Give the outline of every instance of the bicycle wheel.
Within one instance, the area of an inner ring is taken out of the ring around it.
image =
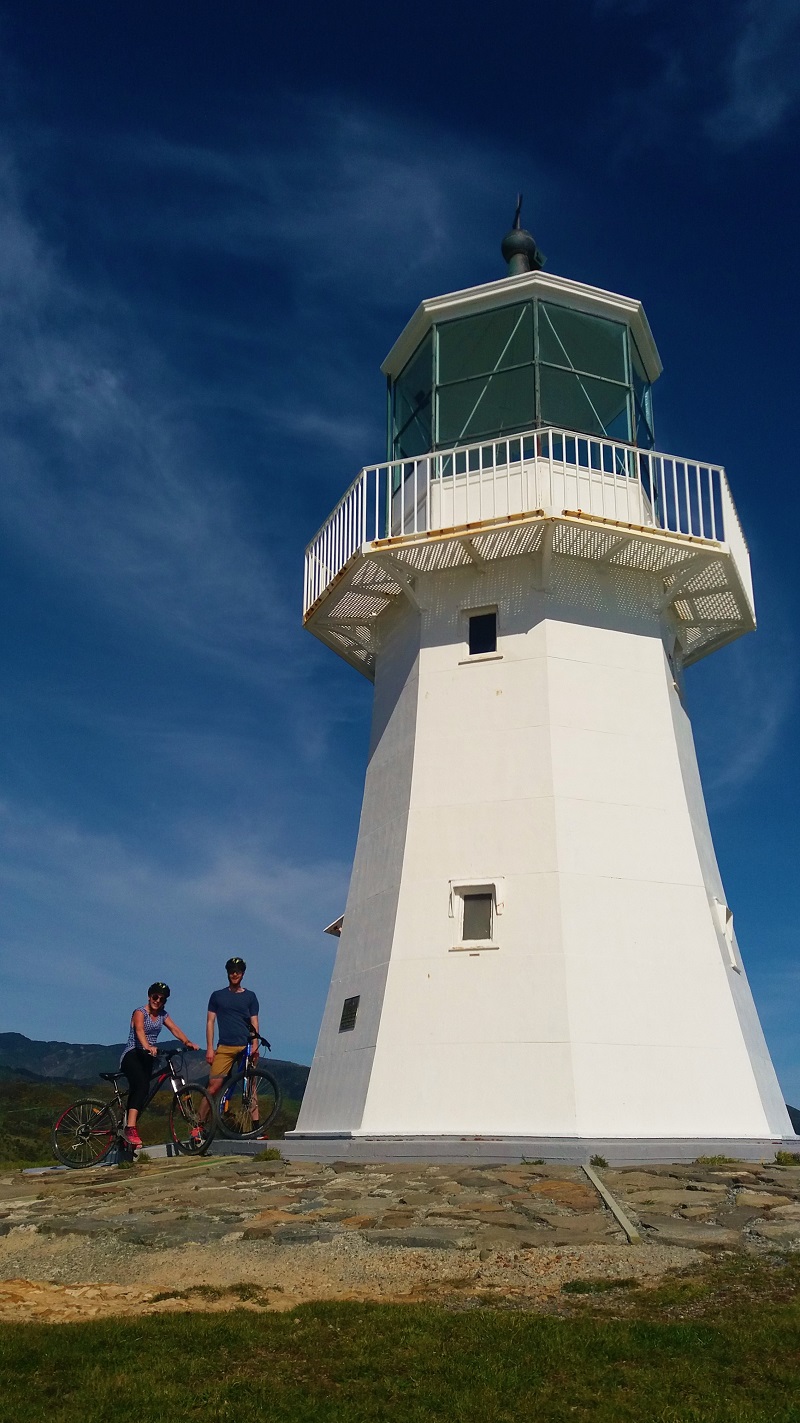
[[[188,1155],[201,1155],[207,1151],[215,1134],[216,1128],[213,1099],[204,1087],[196,1083],[189,1083],[178,1089],[173,1098],[169,1114],[169,1126],[172,1139],[179,1151]],[[204,1102],[207,1106],[201,1113]]]
[[[70,1168],[89,1167],[100,1164],[109,1154],[116,1142],[120,1128],[119,1110],[115,1102],[106,1102],[96,1099],[81,1099],[71,1104],[54,1121],[51,1132],[51,1143],[54,1154],[60,1163]]]
[[[281,1092],[278,1084],[272,1075],[263,1068],[242,1071],[235,1076],[217,1101],[217,1120],[221,1134],[228,1139],[254,1139],[264,1135],[278,1113],[281,1103]]]

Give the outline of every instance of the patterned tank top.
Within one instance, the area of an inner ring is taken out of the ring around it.
[[[143,1007],[134,1011],[142,1011],[144,1020],[143,1025],[145,1036],[149,1045],[154,1046],[163,1026],[166,1014],[162,1013],[151,1017],[147,1007]],[[129,1051],[135,1048],[140,1048],[140,1044],[135,1031],[132,1014],[128,1041],[123,1051],[122,1058]]]

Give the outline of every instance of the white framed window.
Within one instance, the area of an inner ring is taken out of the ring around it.
[[[478,953],[485,949],[498,949],[498,919],[504,908],[502,879],[493,878],[482,880],[454,880],[449,883],[449,913],[453,928],[451,951]]]
[[[496,660],[502,658],[502,653],[498,649],[498,610],[496,605],[488,605],[483,607],[463,610],[462,615],[465,626],[464,630],[467,656],[462,660],[462,665],[487,660]]]

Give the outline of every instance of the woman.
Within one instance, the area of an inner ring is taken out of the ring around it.
[[[142,1141],[137,1129],[138,1117],[147,1100],[154,1062],[158,1052],[156,1041],[164,1025],[185,1047],[197,1050],[197,1044],[189,1040],[165,1011],[165,1005],[170,993],[169,986],[162,982],[155,982],[148,988],[148,1006],[135,1009],[132,1015],[128,1041],[120,1062],[120,1069],[128,1078],[129,1090],[124,1138],[132,1148],[141,1148]]]

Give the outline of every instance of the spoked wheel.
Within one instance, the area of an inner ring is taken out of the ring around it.
[[[215,1134],[216,1128],[213,1100],[207,1090],[199,1084],[191,1083],[180,1088],[174,1096],[169,1112],[169,1124],[172,1140],[180,1152],[189,1155],[202,1155],[207,1151]]]
[[[120,1119],[117,1104],[96,1099],[82,1099],[71,1104],[55,1119],[51,1133],[52,1150],[59,1162],[68,1167],[75,1168],[98,1165],[105,1160],[116,1143],[120,1128]]]
[[[242,1071],[234,1078],[218,1102],[217,1118],[221,1134],[228,1139],[254,1139],[264,1135],[280,1109],[281,1093],[278,1083],[264,1068]]]

